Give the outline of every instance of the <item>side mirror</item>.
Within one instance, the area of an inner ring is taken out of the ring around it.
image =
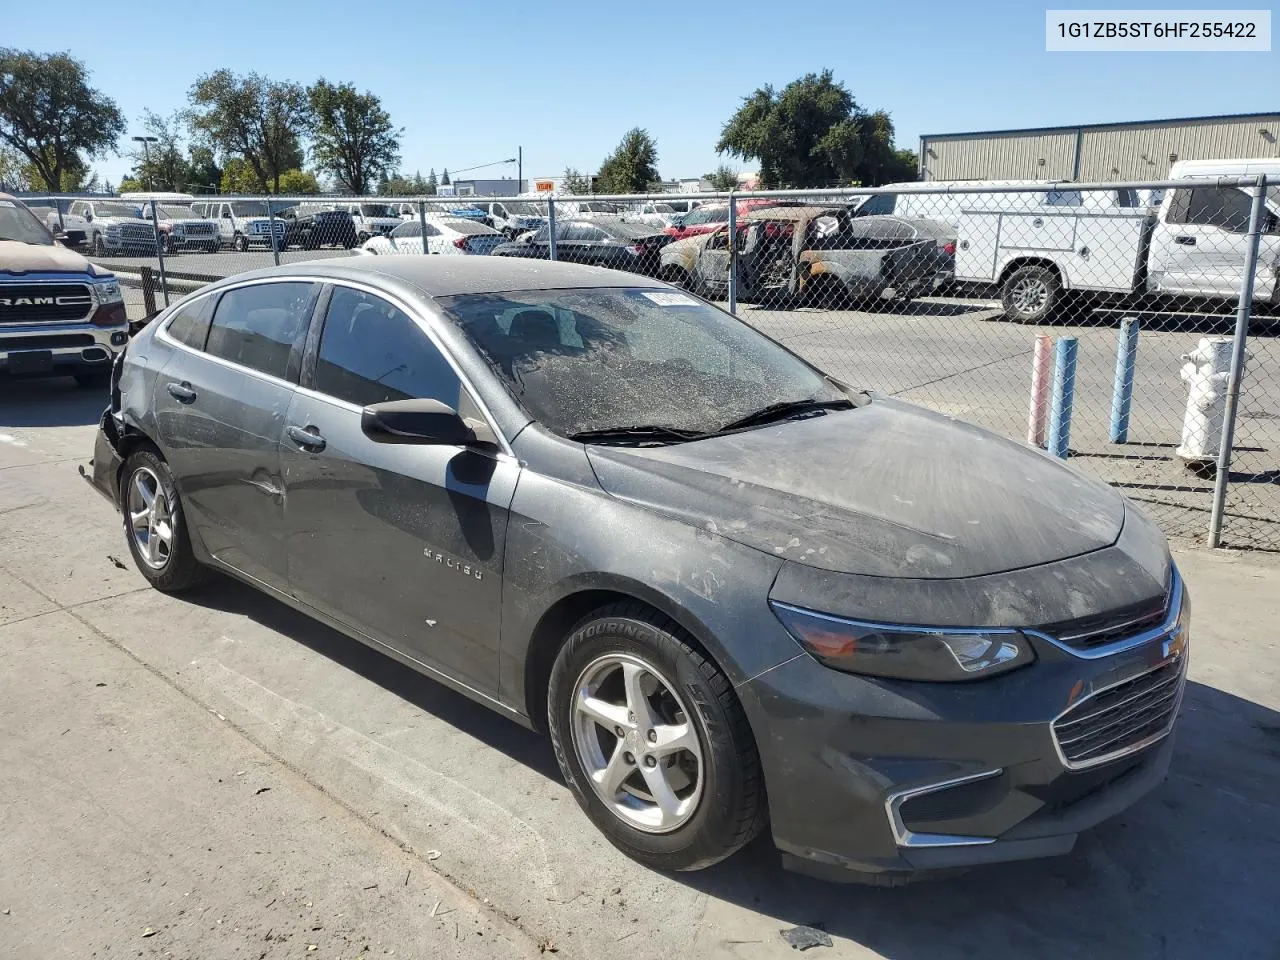
[[[435,399],[410,399],[397,401],[389,401],[368,406],[362,411],[361,426],[367,437],[378,442],[435,445],[452,445],[496,449],[498,440],[487,424],[480,420],[462,417],[456,410]]]
[[[92,222],[94,218],[91,211],[87,211],[84,215],[85,222]]]

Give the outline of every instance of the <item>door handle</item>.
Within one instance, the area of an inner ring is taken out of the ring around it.
[[[1174,238],[1176,244],[1183,245],[1194,246],[1197,242],[1195,236],[1179,235]]]
[[[286,431],[289,437],[299,446],[310,451],[317,452],[325,449],[326,441],[314,428],[303,428],[296,425],[288,425]]]
[[[188,382],[185,381],[181,383],[171,382],[167,384],[166,389],[171,396],[180,402],[186,404],[190,404],[196,399],[197,395]]]

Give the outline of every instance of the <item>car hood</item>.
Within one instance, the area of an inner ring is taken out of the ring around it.
[[[1053,562],[1108,547],[1119,537],[1125,518],[1124,500],[1107,486],[1082,476],[1059,461],[977,427],[897,401],[877,399],[859,408],[689,443],[656,448],[588,447],[588,455],[602,487],[612,495],[684,520],[708,531],[794,562],[829,571],[875,576],[941,579],[973,577]]]
[[[92,274],[96,273],[84,257],[72,250],[57,244],[49,246],[22,243],[17,241],[0,240],[0,277],[36,272],[60,272]]]

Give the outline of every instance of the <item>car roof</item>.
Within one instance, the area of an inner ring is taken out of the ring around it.
[[[661,287],[658,281],[633,273],[575,264],[532,259],[500,257],[450,257],[413,255],[392,257],[353,256],[302,262],[257,270],[227,278],[204,289],[211,290],[252,279],[280,277],[346,280],[384,286],[390,291],[407,286],[431,298],[480,293],[603,287]]]
[[[798,222],[825,215],[835,215],[844,211],[843,207],[827,206],[786,206],[782,207],[757,208],[745,213],[738,218],[741,222],[776,221],[794,221]]]

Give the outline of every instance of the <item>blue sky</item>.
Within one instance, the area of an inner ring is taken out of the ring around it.
[[[10,1],[0,16],[0,44],[44,51],[64,48],[88,64],[93,84],[117,100],[136,134],[144,107],[164,114],[185,105],[187,88],[198,74],[222,67],[308,83],[319,75],[378,93],[403,133],[404,169],[459,169],[513,156],[523,145],[526,177],[557,175],[568,165],[593,171],[630,126],[646,127],[658,142],[660,172],[666,177],[699,176],[721,161],[713,149],[723,123],[754,88],[830,67],[863,107],[891,112],[900,144],[916,148],[919,134],[1274,110],[1280,63],[1273,53],[1047,53],[1044,49],[1044,5],[1012,2],[809,2],[798,4],[749,0],[712,5],[648,0],[638,3],[483,0],[450,4],[313,0],[307,3],[177,4],[136,0],[106,17],[107,6],[62,3],[51,24],[48,5]],[[131,164],[126,158],[96,161],[95,166],[115,183]],[[514,165],[475,173],[516,176]],[[146,53],[148,29],[155,31],[154,54]]]

